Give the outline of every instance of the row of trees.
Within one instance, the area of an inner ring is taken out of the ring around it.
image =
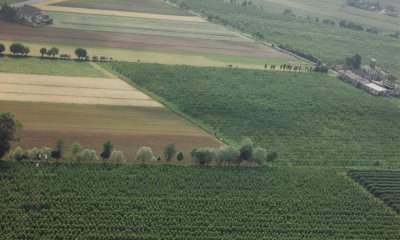
[[[71,55],[65,54],[60,54],[60,52],[59,48],[55,47],[47,48],[44,47],[39,50],[42,58],[46,56],[49,57],[56,58],[56,56],[60,56],[58,57],[65,60],[69,60],[71,59]],[[29,47],[21,43],[14,43],[9,46],[9,50],[12,54],[14,56],[22,55],[23,56],[28,56],[28,55],[31,51]],[[90,60],[90,56],[88,54],[87,50],[84,48],[76,48],[74,52],[78,60]],[[112,58],[104,56],[93,56],[92,59],[94,61],[106,61],[113,60]],[[5,45],[0,43],[0,55],[3,55],[6,49]]]

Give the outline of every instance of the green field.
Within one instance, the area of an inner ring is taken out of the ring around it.
[[[365,32],[351,30],[316,22],[313,20],[308,20],[288,16],[284,16],[280,13],[273,14],[258,10],[235,7],[222,1],[206,0],[183,0],[188,6],[198,12],[202,12],[206,15],[218,16],[219,21],[251,34],[262,34],[264,39],[269,42],[276,44],[288,45],[305,53],[311,54],[327,63],[343,64],[346,57],[358,53],[363,57],[364,63],[368,62],[370,58],[374,58],[378,60],[378,64],[388,71],[395,75],[400,76],[400,40],[381,34],[372,34]]]
[[[206,22],[191,22],[168,20],[137,18],[100,15],[57,12],[46,12],[55,20],[51,27],[88,30],[125,33],[154,35],[169,36],[182,37],[197,38],[213,40],[242,41],[251,41],[236,33],[216,25]]]
[[[377,171],[371,170],[367,171],[365,170],[363,171],[350,171],[349,176],[359,183],[375,196],[379,198],[384,202],[391,207],[398,213],[400,213],[400,171]]]
[[[111,1],[97,0],[87,0],[83,1],[79,0],[70,0],[62,2],[51,5],[70,7],[85,8],[94,9],[115,10],[122,11],[126,11],[146,13],[160,14],[173,15],[183,16],[187,16],[192,15],[185,11],[179,8],[174,7],[165,3],[161,0],[115,0]]]
[[[28,57],[30,58],[12,57],[0,57],[0,72],[18,73],[35,74],[54,75],[71,76],[94,77],[98,77],[103,78],[108,77],[87,62],[69,61],[57,60],[53,60],[36,58]]]
[[[327,75],[323,74],[289,73],[226,69],[127,63],[106,63],[105,67],[124,75],[127,80],[159,98],[172,108],[189,116],[224,137],[228,142],[237,143],[245,136],[251,137],[256,143],[264,147],[278,151],[281,160],[290,164],[303,165],[371,165],[377,161],[383,164],[399,166],[400,136],[400,122],[395,120],[400,118],[400,111],[398,99],[374,97],[366,93]]]
[[[299,168],[267,169],[246,169],[158,166],[85,164],[81,165],[51,165],[41,164],[40,171],[31,163],[0,162],[0,189],[3,196],[0,200],[1,212],[0,233],[3,239],[183,239],[254,239],[386,239],[397,239],[400,234],[400,217],[382,203],[377,201],[346,176],[333,169]],[[33,206],[39,207],[40,211],[34,210]]]

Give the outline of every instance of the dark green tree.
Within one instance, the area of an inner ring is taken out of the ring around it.
[[[51,157],[58,160],[62,158],[64,153],[64,141],[60,138],[55,141],[55,146],[51,153]]]
[[[8,112],[0,112],[0,158],[1,158],[10,150],[11,142],[15,139],[16,131],[23,126],[17,121],[12,113]]]
[[[243,140],[240,147],[240,157],[239,157],[241,161],[251,161],[252,157],[253,149],[254,145],[252,141],[248,138],[247,138]]]
[[[5,50],[5,46],[4,45],[0,43],[0,57],[2,55]]]
[[[9,5],[10,4],[5,3],[1,6],[0,15],[2,15],[4,19],[11,21],[15,19],[17,16],[17,10]]]
[[[42,48],[41,47],[40,52],[43,58],[44,54],[48,53],[47,52],[47,49],[46,48]]]
[[[176,149],[175,144],[169,144],[165,147],[164,147],[163,151],[165,160],[167,161],[165,162],[170,162],[174,157],[176,153]]]
[[[104,162],[108,159],[109,159],[113,149],[113,146],[110,140],[107,140],[103,145],[103,149],[101,153],[100,154],[100,155],[102,158]]]
[[[9,49],[12,54],[14,55],[18,54],[22,54],[24,51],[25,50],[25,46],[20,43],[12,43],[14,44],[10,45]]]
[[[59,49],[55,47],[52,47],[52,48],[48,50],[47,55],[52,56],[54,59],[55,57],[55,56],[59,54]]]
[[[177,154],[177,160],[179,161],[183,161],[184,160],[184,156],[183,151],[179,151]]]
[[[87,53],[86,49],[82,48],[77,48],[75,51],[75,53],[79,60],[85,59],[87,57]]]

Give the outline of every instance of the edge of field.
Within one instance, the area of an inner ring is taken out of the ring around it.
[[[219,132],[219,137],[215,137],[215,131],[213,127],[195,118],[194,118],[180,110],[176,105],[171,102],[144,88],[135,83],[125,76],[114,70],[106,64],[100,63],[100,66],[118,77],[122,80],[126,82],[144,93],[155,100],[159,102],[164,106],[179,116],[185,119],[191,123],[197,126],[209,134],[210,134],[223,143],[235,146],[239,143],[231,139],[220,133]]]

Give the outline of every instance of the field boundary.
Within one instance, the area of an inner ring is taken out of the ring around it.
[[[231,145],[235,146],[238,145],[238,142],[228,138],[220,133],[218,133],[220,137],[216,137],[215,134],[216,131],[210,126],[186,114],[182,111],[174,104],[138,85],[131,81],[125,76],[121,74],[109,67],[104,65],[102,65],[103,67],[117,76],[122,80],[131,85],[140,91],[141,91],[158,102],[171,111],[177,115],[185,119],[191,123],[197,126],[206,132],[211,135],[220,142],[224,144]]]

